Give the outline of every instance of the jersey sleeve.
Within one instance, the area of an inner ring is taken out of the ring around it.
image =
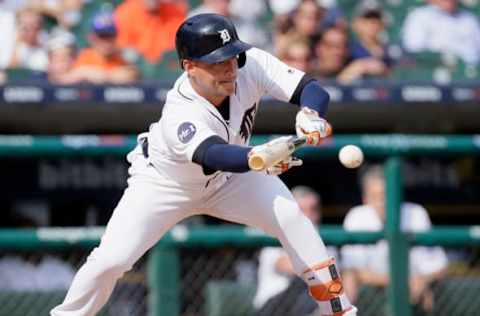
[[[304,72],[289,66],[271,54],[257,48],[253,48],[248,51],[247,60],[248,67],[250,70],[257,84],[259,91],[263,94],[267,94],[281,101],[289,102],[297,86],[305,74]]]
[[[195,151],[202,142],[208,138],[217,134],[207,124],[198,119],[192,119],[184,118],[186,119],[173,120],[163,124],[162,127],[162,132],[165,137],[166,144],[178,160],[192,162],[193,156]]]

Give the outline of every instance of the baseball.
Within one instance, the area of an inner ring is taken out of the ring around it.
[[[346,167],[349,168],[356,168],[360,166],[362,164],[364,156],[362,150],[358,147],[354,145],[347,145],[343,147],[342,147],[340,151],[339,152],[339,159],[342,164]]]

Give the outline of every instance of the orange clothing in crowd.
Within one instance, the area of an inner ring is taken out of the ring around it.
[[[127,0],[116,8],[115,16],[118,33],[117,38],[117,45],[123,48],[135,48],[146,59],[152,63],[158,62],[164,52],[175,48],[175,35],[178,28],[186,17],[188,9],[186,4],[169,3],[161,4],[158,10],[154,12],[148,12],[142,3],[145,0]]]
[[[119,67],[128,66],[129,64],[120,56],[122,55],[117,54],[111,57],[105,57],[92,48],[84,48],[79,54],[74,65],[74,69],[83,66],[90,66],[97,67],[103,70],[113,70]]]

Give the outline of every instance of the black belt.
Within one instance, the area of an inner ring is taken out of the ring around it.
[[[142,152],[145,158],[147,158],[149,157],[148,150],[148,138],[144,137],[146,138],[143,138],[139,139],[140,144],[142,148]]]

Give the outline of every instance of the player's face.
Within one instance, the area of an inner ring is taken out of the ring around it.
[[[213,64],[209,64],[197,61],[186,61],[184,65],[186,70],[188,73],[194,89],[202,96],[211,102],[212,104],[217,105],[221,103],[225,97],[234,94],[235,90],[235,83],[237,76],[238,65],[237,58],[233,57],[225,61]]]

